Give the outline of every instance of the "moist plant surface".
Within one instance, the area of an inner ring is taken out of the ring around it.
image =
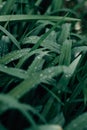
[[[87,0],[23,0],[0,0],[0,130],[64,130],[87,130]]]

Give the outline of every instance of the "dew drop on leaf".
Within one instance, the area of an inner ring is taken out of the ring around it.
[[[41,59],[41,57],[39,56],[36,58]]]
[[[43,77],[43,74],[40,74],[40,77]]]
[[[4,66],[4,68],[7,68],[7,66]]]

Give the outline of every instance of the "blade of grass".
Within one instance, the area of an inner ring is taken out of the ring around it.
[[[57,87],[60,91],[69,92],[68,88],[67,87],[68,84],[76,69],[79,62],[81,58],[81,55],[79,56],[68,66],[70,71],[68,75],[67,74],[63,74],[57,84]]]
[[[18,59],[28,54],[30,50],[31,49],[23,49],[19,50],[13,51],[9,53],[8,54],[3,56],[3,57],[0,58],[0,64],[8,64],[8,63]]]
[[[38,84],[42,82],[44,82],[48,79],[50,79],[55,76],[61,74],[63,72],[68,73],[68,68],[64,66],[60,66],[56,67],[51,67],[47,69],[43,70],[39,72],[31,73],[33,74],[30,73],[29,75],[32,75],[27,79],[25,80],[16,87],[9,92],[8,94],[14,97],[19,99],[20,98],[25,94],[28,92],[34,87]]]
[[[50,110],[53,105],[54,101],[54,98],[52,97],[50,97],[45,104],[42,112],[40,113],[46,118],[48,113],[49,113]]]
[[[22,113],[20,114],[24,114],[23,115],[27,120],[29,123],[30,125],[30,122],[32,126],[36,126],[36,124],[30,113],[24,110],[21,103],[20,103],[16,100],[13,98],[9,96],[4,94],[0,94],[0,114],[1,114],[7,110],[10,109],[16,109],[20,111]]]
[[[43,35],[41,37],[36,44],[32,47],[31,51],[32,51],[38,48],[41,44],[48,36],[55,28],[57,28],[60,23],[62,23],[68,14],[68,12],[62,19],[55,24],[52,28],[47,31],[49,32],[47,32]]]
[[[34,72],[39,71],[41,70],[43,65],[45,61],[43,58],[43,55],[44,57],[47,53],[46,51],[45,53],[43,52],[42,54],[37,56],[32,63],[28,68],[27,72],[30,73]]]
[[[64,0],[52,0],[52,5],[51,3],[52,7],[52,11],[55,11],[61,8],[63,1]]]
[[[60,49],[60,45],[55,42],[51,41],[47,39],[45,39],[41,44],[42,47],[54,52],[58,53],[59,55]],[[40,37],[38,36],[28,36],[30,37],[26,37],[22,42],[24,43],[22,43],[23,45],[30,44],[35,44],[39,41],[37,40],[40,40]]]
[[[23,105],[21,104],[25,111],[28,110],[26,111],[31,111],[31,112],[39,117],[41,121],[44,121],[42,122],[46,124],[47,122],[43,116],[36,110],[34,110],[36,109],[32,107],[32,106],[24,104]]]
[[[69,38],[71,26],[71,24],[67,23],[62,25],[62,30],[60,35],[58,39],[58,43],[62,44],[67,38]]]
[[[59,95],[57,95],[51,90],[44,85],[42,85],[43,88],[51,94],[53,98],[57,100],[63,107],[64,105],[64,104],[58,96]]]
[[[0,64],[0,72],[3,72],[9,75],[14,76],[18,78],[24,79],[28,78],[29,75],[28,75],[27,71],[25,71],[21,69],[14,68],[5,66]]]
[[[54,16],[40,15],[1,15],[0,18],[0,22],[4,22],[9,21],[9,22],[14,21],[24,21],[37,20],[48,20],[52,21],[57,22],[64,19],[64,21],[72,21],[73,22],[78,21],[82,21],[79,19],[68,17],[63,18],[65,17],[63,16]]]
[[[12,8],[16,0],[7,0],[5,4],[1,10],[0,9],[0,14],[5,15],[3,14],[8,14]]]
[[[35,55],[39,54],[39,55],[43,53],[43,49],[37,49],[31,52],[27,53],[27,55],[25,55],[21,58],[16,66],[18,68],[20,68],[26,60],[30,57],[35,54]]]
[[[63,43],[61,50],[61,53],[59,57],[59,64],[62,65],[67,65],[67,67],[70,63],[71,59],[71,53],[72,41],[70,40],[65,40]]]
[[[19,50],[20,48],[20,44],[12,34],[7,31],[4,27],[0,25],[0,30],[8,36],[9,38],[14,44]]]

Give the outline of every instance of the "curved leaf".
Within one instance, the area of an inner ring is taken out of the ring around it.
[[[46,40],[42,41],[41,46],[51,51],[55,52],[59,54],[60,52],[60,45],[55,42],[51,41],[52,40],[44,39]],[[29,36],[31,37],[27,37],[23,40],[22,44],[36,44],[40,38],[39,36]]]
[[[36,20],[47,20],[59,22],[57,21],[63,19],[63,17],[59,16],[54,16],[40,15],[3,15],[1,16],[0,17],[0,22],[3,22],[10,21],[8,22],[13,21],[23,21]],[[66,17],[65,16],[64,21],[80,21],[80,19],[74,18]]]
[[[14,44],[19,50],[20,48],[20,44],[12,34],[7,31],[4,27],[0,25],[0,30],[5,33]]]
[[[25,79],[29,77],[28,73],[26,73],[28,72],[21,69],[9,67],[2,65],[0,65],[0,72],[3,72],[9,75],[14,76],[18,78]]]
[[[9,92],[8,94],[14,96],[12,97],[20,98],[34,87],[38,84],[42,82],[46,82],[48,79],[52,79],[51,78],[64,72],[64,73],[68,73],[69,71],[67,67],[63,66],[59,66],[55,67],[51,67],[44,70],[42,70],[38,72],[30,73],[31,74],[27,73],[29,74],[29,78],[25,80],[16,87]]]

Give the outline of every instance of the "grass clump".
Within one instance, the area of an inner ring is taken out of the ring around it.
[[[0,130],[42,130],[46,129],[51,130],[69,130],[78,129],[80,130],[87,129],[86,122],[87,114],[86,110],[87,108],[87,64],[87,37],[86,39],[87,31],[84,27],[86,24],[86,0],[79,1],[77,0],[73,1],[59,0],[45,1],[47,0],[25,0],[4,0],[6,1],[1,0],[0,3],[0,41]]]

